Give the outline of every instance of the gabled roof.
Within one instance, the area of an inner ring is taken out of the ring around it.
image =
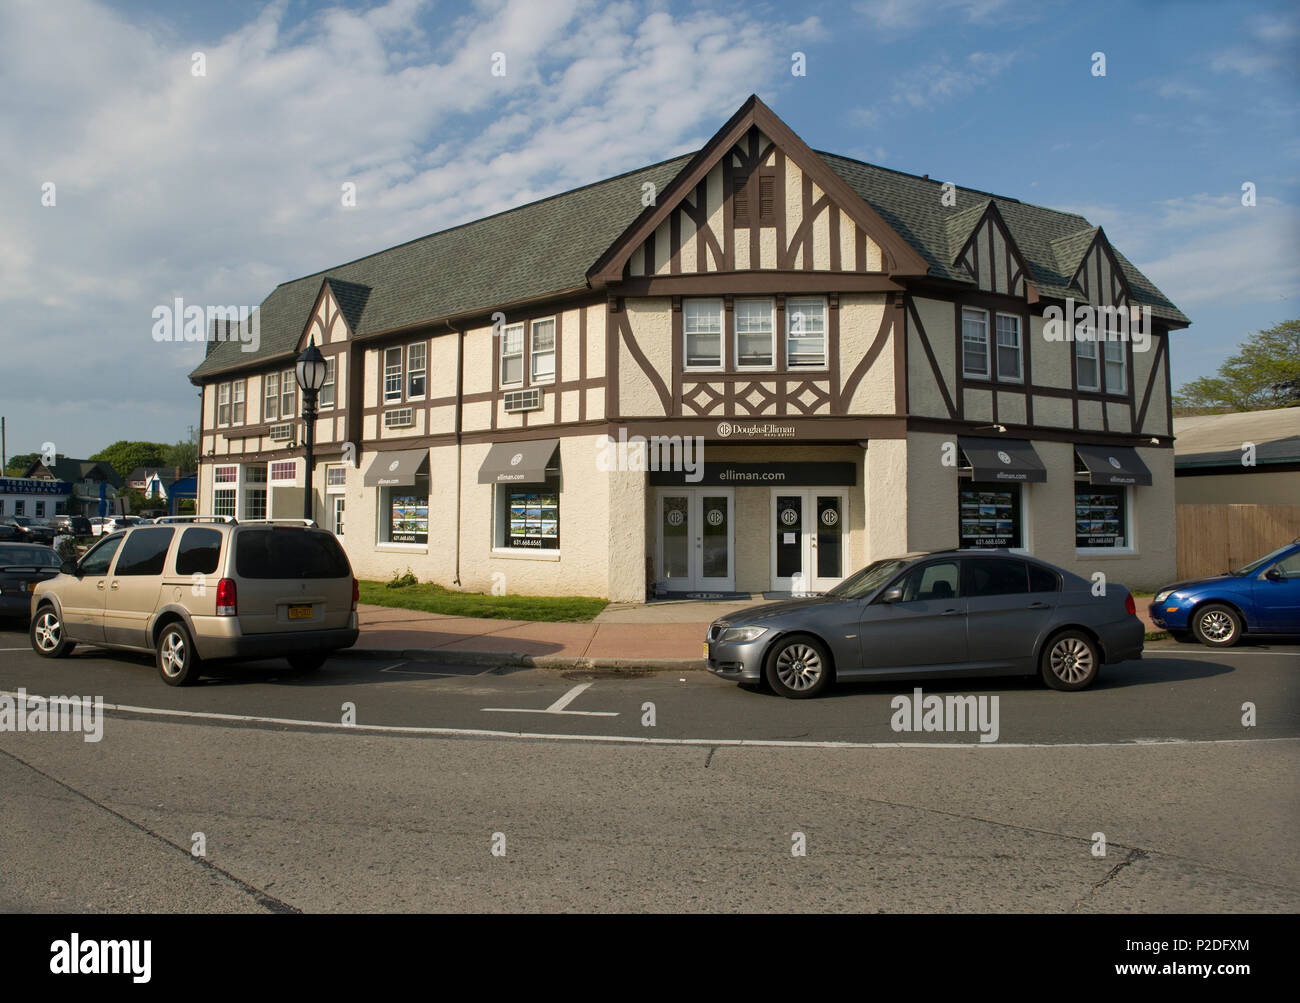
[[[730,146],[729,139],[757,126],[801,165],[827,194],[877,237],[898,275],[925,276],[971,286],[973,277],[955,261],[973,228],[992,205],[1028,269],[1027,279],[1043,297],[1062,299],[1075,294],[1068,284],[1099,229],[1083,217],[957,186],[955,207],[943,207],[941,182],[810,149],[755,96],[751,96],[703,149],[414,240],[277,286],[260,306],[260,350],[244,353],[238,339],[213,344],[190,378],[199,384],[218,374],[293,357],[323,285],[330,287],[355,338],[361,340],[420,326],[432,326],[529,302],[597,288],[617,258],[653,227]],[[1154,317],[1177,327],[1191,323],[1125,256],[1110,248],[1139,305],[1150,305]],[[654,207],[643,209],[640,196],[647,182],[660,194]]]
[[[38,459],[26,468],[23,475],[30,477],[33,471],[43,467],[57,480],[76,483],[88,478],[97,471],[104,480],[115,487],[121,487],[125,483],[106,461],[79,460],[61,455],[56,455],[54,462],[47,464]]]

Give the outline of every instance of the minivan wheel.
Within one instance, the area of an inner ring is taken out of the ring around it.
[[[1064,691],[1078,691],[1090,686],[1096,678],[1100,667],[1100,658],[1097,646],[1088,635],[1078,630],[1067,630],[1056,635],[1049,640],[1042,653],[1040,660],[1040,673],[1045,683],[1051,688]]]
[[[816,696],[823,692],[830,683],[831,667],[826,649],[818,640],[805,635],[797,635],[779,640],[769,651],[765,663],[764,676],[769,686],[779,695],[793,699],[804,699]]]
[[[75,643],[67,640],[59,614],[53,606],[45,605],[38,610],[29,627],[29,636],[32,647],[39,655],[49,658],[64,658],[75,648]]]
[[[323,666],[328,657],[327,653],[304,653],[286,656],[289,664],[292,669],[299,672],[305,672],[317,670]]]
[[[184,686],[194,684],[200,677],[200,661],[187,628],[180,622],[173,622],[164,627],[157,639],[157,666],[162,680],[170,686]]]
[[[1194,615],[1192,627],[1195,636],[1203,645],[1222,648],[1237,645],[1242,633],[1242,620],[1233,608],[1224,604],[1211,603],[1197,610]]]

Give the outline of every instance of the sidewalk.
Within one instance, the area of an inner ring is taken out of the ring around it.
[[[683,669],[705,669],[702,646],[708,626],[717,616],[736,609],[766,603],[761,600],[721,602],[683,601],[608,607],[591,623],[556,623],[462,617],[367,605],[357,607],[361,634],[351,654],[371,657],[419,660],[447,664],[488,664],[576,669],[605,668]],[[1155,630],[1146,613],[1145,604],[1139,603],[1139,613],[1149,633]]]

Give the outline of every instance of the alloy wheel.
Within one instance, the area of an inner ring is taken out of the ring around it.
[[[776,670],[779,680],[791,690],[800,691],[809,689],[815,685],[821,677],[823,672],[822,660],[817,651],[808,645],[797,642],[786,647],[777,657]]]
[[[164,640],[161,652],[161,670],[168,676],[173,678],[178,675],[184,670],[188,654],[184,638],[177,631],[170,631]]]
[[[1212,641],[1221,642],[1230,638],[1234,633],[1235,625],[1231,617],[1223,611],[1218,609],[1214,609],[1207,612],[1201,617],[1200,626],[1202,634]]]
[[[1087,677],[1093,668],[1093,655],[1089,647],[1081,638],[1069,636],[1057,641],[1051,649],[1049,660],[1051,671],[1064,682],[1073,684],[1080,682]]]
[[[36,642],[40,649],[45,652],[51,652],[57,648],[61,639],[61,623],[57,615],[50,611],[46,611],[38,616],[34,634]]]

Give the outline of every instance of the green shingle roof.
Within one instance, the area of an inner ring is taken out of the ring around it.
[[[693,157],[685,155],[440,232],[278,286],[260,306],[260,351],[246,354],[237,341],[215,344],[190,376],[196,383],[225,370],[245,367],[295,353],[323,281],[328,281],[355,337],[361,338],[497,308],[585,287],[587,271],[642,212],[642,185],[649,181],[661,192]],[[1067,286],[1097,229],[1082,217],[958,186],[955,207],[942,206],[942,183],[819,151],[826,163],[927,261],[931,276],[970,285],[971,278],[954,260],[991,200],[996,206],[1031,271],[1030,278],[1043,297],[1063,298],[1072,294]],[[1153,317],[1181,325],[1191,323],[1129,260],[1115,252],[1137,300],[1152,307]]]

